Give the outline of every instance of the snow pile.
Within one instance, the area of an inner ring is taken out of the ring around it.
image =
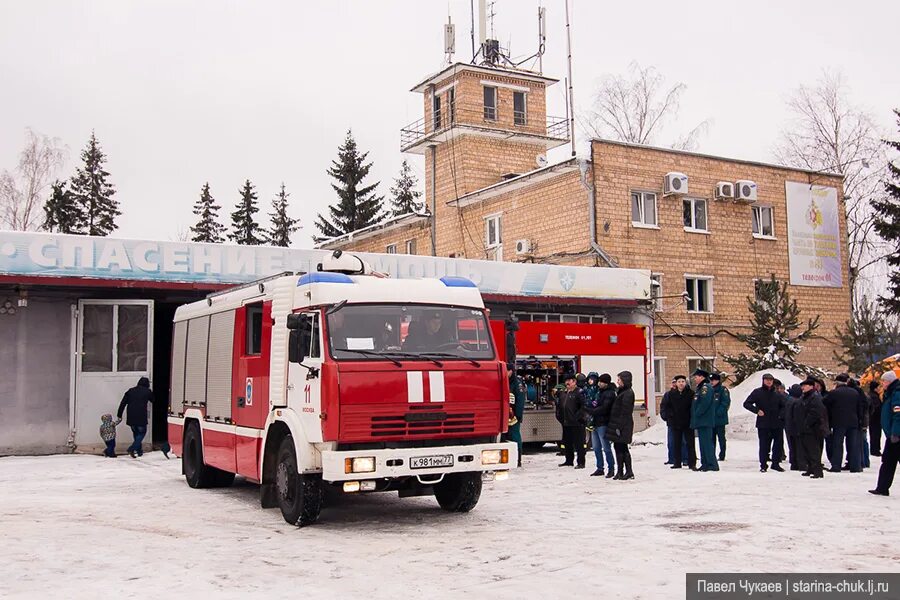
[[[763,373],[769,373],[784,383],[786,388],[802,380],[788,370],[778,369],[765,369],[748,376],[741,384],[729,389],[731,400],[729,411],[728,437],[736,439],[756,439],[755,421],[757,416],[743,408],[743,403],[752,391],[762,385],[762,377]],[[634,444],[665,444],[667,440],[667,424],[660,419],[656,424],[634,435]]]
[[[729,412],[729,423],[727,430],[729,438],[742,439],[756,438],[755,426],[757,417],[743,407],[743,403],[753,390],[762,385],[762,375],[768,373],[783,383],[787,389],[792,385],[802,380],[788,370],[778,369],[768,369],[755,372],[738,385],[730,389],[731,402]]]

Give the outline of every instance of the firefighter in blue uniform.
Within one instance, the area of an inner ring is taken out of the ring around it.
[[[697,433],[701,458],[701,464],[700,471],[718,471],[719,468],[713,443],[713,432],[715,427],[716,415],[714,396],[714,392],[709,380],[709,373],[701,369],[696,369],[692,375],[697,388],[694,402],[691,407],[691,426]]]

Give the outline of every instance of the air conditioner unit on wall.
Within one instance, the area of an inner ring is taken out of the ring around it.
[[[516,255],[527,255],[533,253],[533,246],[531,240],[525,239],[520,239],[515,242],[515,249]]]
[[[734,199],[734,184],[730,182],[719,182],[716,184],[715,197],[716,200],[727,200]]]
[[[755,203],[757,200],[757,185],[755,182],[748,180],[740,180],[735,183],[735,200],[740,202]]]
[[[688,193],[688,178],[685,174],[677,172],[670,172],[665,175],[664,182],[664,195],[682,195]]]

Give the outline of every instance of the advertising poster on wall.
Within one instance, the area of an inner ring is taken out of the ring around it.
[[[790,279],[792,285],[820,287],[842,287],[842,246],[839,224],[839,208],[836,188],[793,182],[785,182],[786,192]]]

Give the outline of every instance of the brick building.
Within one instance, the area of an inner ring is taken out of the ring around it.
[[[424,96],[424,118],[401,130],[401,151],[425,155],[425,200],[430,214],[404,216],[321,243],[322,248],[495,260],[650,269],[657,284],[654,317],[654,365],[657,394],[670,377],[708,363],[727,371],[722,355],[742,350],[732,334],[748,330],[749,316],[746,298],[755,294],[756,282],[772,273],[780,281],[787,281],[805,317],[820,315],[819,336],[805,346],[800,359],[833,370],[834,326],[844,323],[850,312],[849,272],[843,240],[847,240],[841,176],[687,152],[594,139],[590,143],[590,157],[547,164],[546,151],[569,142],[568,121],[546,116],[545,89],[557,81],[539,74],[485,66],[453,64],[412,88]],[[795,226],[811,211],[812,233],[799,233]],[[821,229],[823,211],[834,220],[830,237]],[[788,236],[788,207],[794,205],[791,232]],[[666,190],[666,179],[686,188]],[[833,198],[833,212],[818,207],[827,205],[827,197]],[[819,276],[826,261],[832,270]]]

